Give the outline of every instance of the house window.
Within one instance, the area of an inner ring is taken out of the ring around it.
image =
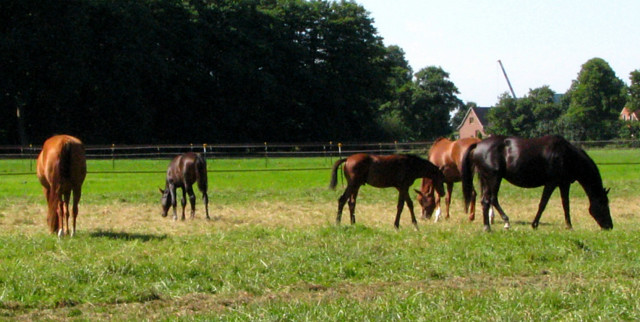
[[[469,123],[471,124],[474,123],[475,120],[474,117],[470,117],[469,119]]]

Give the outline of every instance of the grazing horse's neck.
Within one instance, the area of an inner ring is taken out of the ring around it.
[[[580,157],[580,164],[577,164],[580,168],[579,174],[576,179],[580,183],[588,197],[590,201],[602,198],[604,193],[604,189],[601,177],[598,169],[595,163],[585,153],[581,151]]]
[[[417,170],[416,168],[413,172],[416,178],[420,178],[429,177],[433,176],[436,171],[437,171],[437,167],[436,167],[430,163],[420,160],[419,166]]]

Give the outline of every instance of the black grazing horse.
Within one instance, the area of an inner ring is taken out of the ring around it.
[[[171,206],[173,207],[173,219],[177,221],[176,206],[177,201],[176,192],[176,188],[182,188],[182,220],[186,219],[185,218],[186,194],[188,194],[191,207],[191,218],[195,218],[195,197],[193,189],[193,184],[197,181],[198,187],[202,194],[206,212],[206,218],[210,220],[208,209],[208,200],[207,189],[208,181],[207,176],[206,161],[200,154],[189,152],[177,156],[170,162],[167,172],[165,190],[160,189],[162,196],[163,217],[167,216],[168,211]]]
[[[604,189],[599,171],[593,160],[582,150],[572,145],[561,136],[545,136],[540,138],[528,139],[513,137],[493,136],[469,147],[464,157],[462,167],[463,191],[467,208],[473,192],[473,166],[478,174],[482,188],[482,199],[484,226],[486,231],[490,231],[488,212],[490,206],[495,207],[505,222],[505,228],[509,228],[509,220],[498,202],[498,192],[503,178],[517,186],[527,188],[544,186],[542,197],[532,227],[537,228],[541,216],[554,189],[559,186],[565,217],[565,222],[568,229],[572,229],[569,207],[569,191],[571,183],[577,180],[582,186],[590,201],[589,212],[603,230],[613,228],[607,196],[608,190]]]
[[[382,156],[360,153],[336,161],[333,166],[331,176],[330,188],[334,190],[337,183],[337,170],[341,163],[346,162],[343,169],[348,184],[343,194],[339,199],[338,210],[336,222],[340,223],[344,205],[348,200],[351,220],[351,224],[355,224],[355,210],[356,200],[360,186],[367,184],[378,188],[395,187],[399,193],[395,223],[395,228],[399,227],[401,213],[406,202],[411,214],[412,222],[417,230],[417,221],[415,217],[412,201],[408,192],[409,187],[413,184],[416,179],[425,177],[431,179],[437,192],[444,196],[444,176],[438,168],[429,161],[414,155],[407,155],[401,154]]]

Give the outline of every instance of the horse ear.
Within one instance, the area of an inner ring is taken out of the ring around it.
[[[610,190],[610,188],[606,188],[604,189],[605,195],[609,195],[608,194]]]
[[[424,196],[420,190],[414,189],[415,192],[420,196],[424,197]]]
[[[159,188],[159,191],[162,193],[160,194],[164,194],[165,191],[163,189]]]

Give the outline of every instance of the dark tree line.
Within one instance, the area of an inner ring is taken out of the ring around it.
[[[464,104],[457,96],[458,90],[442,67],[428,66],[414,73],[398,46],[385,46],[365,8],[351,1],[295,0],[0,0],[0,145],[39,144],[55,133],[66,133],[78,136],[89,144],[272,142],[426,140],[451,135],[471,103]],[[640,75],[637,71],[631,74],[632,85],[627,88],[603,59],[593,59],[585,64],[572,87],[561,100],[547,87],[532,90],[527,97],[512,99],[505,94],[491,112],[489,133],[531,136],[555,133],[574,139],[640,137],[640,126],[617,123],[617,114],[626,101],[635,109],[638,105]]]
[[[0,5],[0,79],[1,90],[0,144],[19,144],[19,120],[23,121],[28,143],[38,144],[54,133],[72,133],[93,144],[125,143],[277,141],[372,140],[388,138],[389,134],[380,125],[380,105],[395,98],[397,85],[390,81],[397,66],[378,35],[366,10],[353,2],[254,0],[90,0],[41,1],[29,0],[3,0]],[[22,118],[15,117],[18,109]]]

